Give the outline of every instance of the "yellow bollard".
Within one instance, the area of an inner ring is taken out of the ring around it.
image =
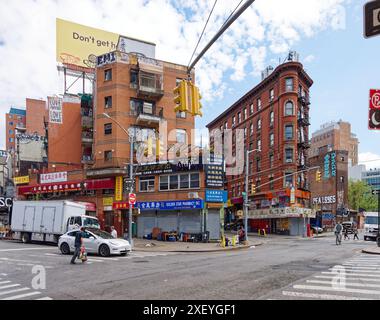
[[[266,237],[266,230],[264,228],[263,231],[264,237]]]
[[[223,235],[221,241],[221,246],[224,247],[225,247],[225,238]]]

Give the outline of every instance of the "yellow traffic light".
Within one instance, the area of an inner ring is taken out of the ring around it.
[[[175,95],[174,102],[177,106],[174,108],[175,112],[187,112],[189,111],[188,98],[188,82],[185,80],[181,80],[181,81],[178,85],[173,91]]]
[[[321,181],[321,172],[322,171],[318,170],[316,172],[316,181],[319,182]]]
[[[189,85],[191,93],[191,113],[193,116],[197,116],[197,115],[201,116],[203,115],[201,109],[202,109],[202,105],[200,102],[201,98],[202,98],[199,92],[199,88],[193,84],[194,83],[189,82]]]
[[[255,194],[256,192],[256,186],[257,185],[253,184],[251,186],[251,194]]]

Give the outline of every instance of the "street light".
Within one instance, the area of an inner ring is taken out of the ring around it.
[[[245,191],[244,210],[245,215],[244,220],[245,236],[245,240],[247,243],[248,239],[248,187],[249,167],[249,154],[253,152],[258,151],[260,152],[262,150],[259,148],[251,150],[246,150],[245,169]]]
[[[104,116],[109,119],[116,123],[124,132],[128,135],[130,143],[130,161],[129,165],[130,171],[129,169],[130,181],[130,193],[133,193],[133,178],[134,180],[133,173],[133,157],[134,139],[135,137],[130,135],[128,131],[115,119],[110,116],[106,113],[103,113]],[[128,240],[131,246],[131,248],[133,248],[132,229],[132,206],[130,202],[129,204],[129,208],[128,229]]]

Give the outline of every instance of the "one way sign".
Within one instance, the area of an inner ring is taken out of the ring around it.
[[[380,194],[380,190],[372,190],[372,195]]]

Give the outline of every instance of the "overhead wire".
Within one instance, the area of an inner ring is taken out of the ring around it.
[[[201,34],[199,38],[196,46],[189,61],[188,66],[189,67],[192,60],[197,49],[202,38],[209,21],[218,0],[215,0],[214,4],[211,10],[204,27]]]

